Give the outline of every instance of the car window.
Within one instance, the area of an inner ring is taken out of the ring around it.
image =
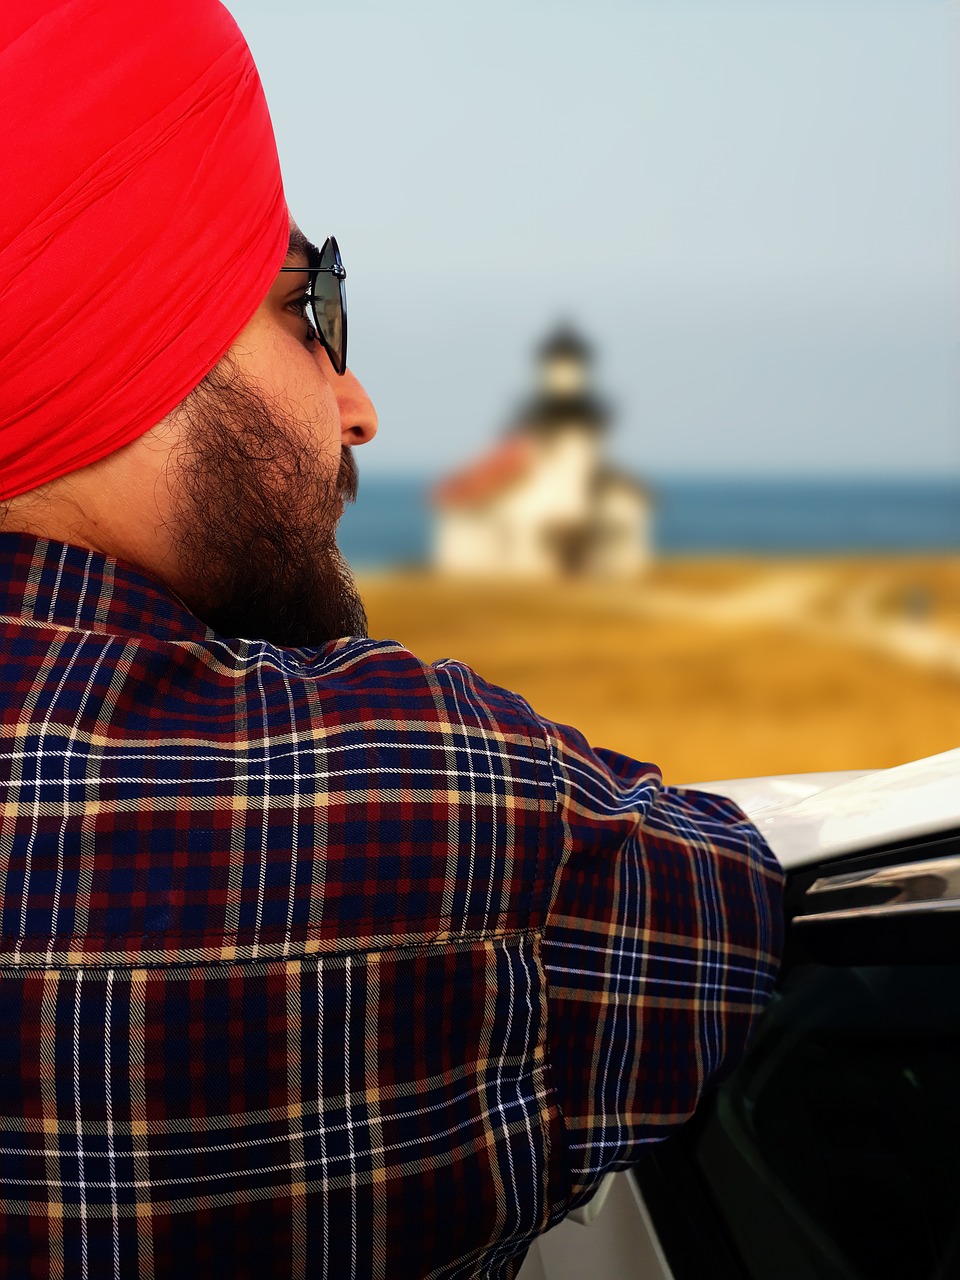
[[[720,1090],[708,1117],[692,1139],[694,1160],[728,1228],[751,1280],[874,1280],[889,1276],[904,1280],[946,1280],[960,1271],[960,965],[896,965],[842,968],[803,963],[789,973],[741,1069]]]

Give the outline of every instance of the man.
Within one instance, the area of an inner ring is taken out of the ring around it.
[[[691,1113],[704,1089],[732,1066],[773,984],[780,939],[779,870],[757,833],[729,801],[663,788],[657,769],[598,749],[453,661],[427,666],[397,644],[372,641],[333,532],[357,481],[350,450],[373,438],[377,416],[346,364],[343,272],[334,240],[316,250],[288,218],[263,94],[244,42],[218,0],[173,0],[133,11],[120,0],[23,0],[0,18],[0,87],[7,140],[0,224],[0,385],[2,744],[0,751],[0,1008],[5,1048],[0,1080],[1,1274],[13,1276],[512,1276],[529,1242]]]

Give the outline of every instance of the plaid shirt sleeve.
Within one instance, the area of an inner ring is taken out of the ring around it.
[[[736,1064],[752,1024],[772,993],[783,940],[781,869],[761,836],[732,801],[700,792],[663,787],[658,769],[609,751],[592,749],[578,731],[545,723],[552,754],[562,848],[554,894],[543,936],[551,1065],[565,1132],[571,1208],[589,1198],[603,1174],[636,1161],[641,1144],[658,1140],[691,1115],[703,1091]]]

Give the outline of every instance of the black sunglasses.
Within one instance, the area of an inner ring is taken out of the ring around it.
[[[336,372],[341,375],[346,371],[347,323],[345,280],[346,276],[336,239],[330,235],[323,244],[316,263],[311,262],[305,267],[281,267],[280,272],[307,272],[309,276],[308,298],[316,334],[326,351]]]

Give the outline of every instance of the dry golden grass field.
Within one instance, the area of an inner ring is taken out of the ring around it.
[[[441,578],[424,572],[362,577],[372,635],[396,638],[425,659],[459,657],[491,681],[519,691],[543,716],[579,726],[592,741],[659,764],[670,782],[772,773],[886,767],[960,745],[960,556],[891,559],[663,561],[643,580],[619,585],[581,581],[557,585]]]

